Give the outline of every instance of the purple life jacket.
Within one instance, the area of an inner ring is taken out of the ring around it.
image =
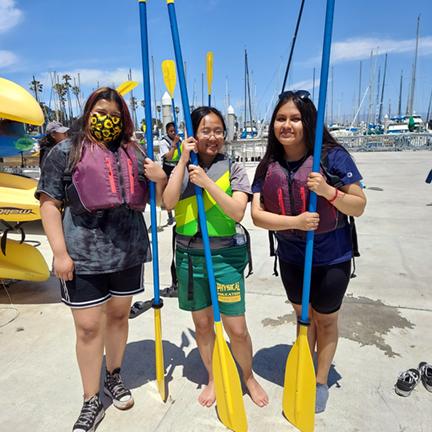
[[[75,167],[72,173],[71,180],[72,184],[67,189],[67,196],[71,211],[75,214],[79,214],[113,208],[125,205],[130,208],[139,211],[144,211],[148,196],[148,186],[145,177],[139,173],[144,171],[139,169],[139,164],[143,164],[143,160],[138,160],[137,153],[132,144],[128,144],[127,147],[120,146],[116,153],[86,141],[83,146],[82,158]]]
[[[313,157],[309,156],[299,168],[292,174],[278,162],[273,162],[269,164],[268,168],[262,189],[262,197],[265,210],[280,215],[296,216],[307,211],[309,198],[309,190],[307,186],[307,180],[309,175],[312,170],[313,161]],[[320,221],[317,230],[314,232],[319,234],[333,231],[344,226],[347,218],[323,197],[317,196],[317,212],[320,216]],[[284,230],[277,233],[287,238],[298,237],[304,237],[307,231],[295,230]],[[321,175],[325,173],[320,169]]]

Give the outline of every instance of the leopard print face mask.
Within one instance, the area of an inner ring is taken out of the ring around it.
[[[117,116],[112,116],[109,114],[102,115],[98,113],[93,113],[90,117],[90,131],[94,138],[101,142],[109,143],[117,139],[120,135],[122,131],[123,126],[121,118]]]

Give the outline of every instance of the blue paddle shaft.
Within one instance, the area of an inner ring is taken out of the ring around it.
[[[178,134],[177,117],[176,115],[174,98],[171,99],[172,105],[172,109],[174,126],[176,134],[177,136]],[[178,141],[176,146],[180,157],[181,153],[180,142],[179,143]]]
[[[179,35],[176,16],[174,3],[168,3],[168,10],[176,61],[177,71],[179,79],[179,84],[187,133],[188,136],[194,136],[191,117],[189,109],[189,102],[186,85]],[[213,308],[214,319],[215,323],[220,321],[220,314],[217,295],[215,279],[212,262],[210,243],[208,234],[203,196],[201,187],[195,186],[195,191],[198,209],[198,213],[203,244],[208,277]],[[196,153],[190,152],[191,161],[194,165],[198,165],[198,159]]]
[[[313,163],[312,172],[319,172],[320,168],[320,161],[324,128],[324,120],[326,101],[328,77],[330,57],[334,9],[335,0],[327,0],[325,24],[321,70],[320,81],[319,100],[313,158]],[[309,321],[308,314],[312,266],[314,235],[314,231],[308,231],[306,237],[306,247],[303,286],[302,303],[301,318],[301,322],[307,324]],[[309,205],[309,212],[316,212],[317,202],[317,194],[311,191]]]
[[[150,159],[154,160],[152,125],[151,99],[150,88],[149,58],[147,20],[147,15],[146,2],[140,1],[139,4],[140,17],[141,39],[143,74],[145,111],[146,131],[147,154]],[[157,229],[156,206],[156,187],[154,182],[150,181],[151,230],[152,238],[152,253],[154,296],[154,304],[158,305],[160,301],[159,284],[159,271],[158,248]]]
[[[211,107],[211,94],[209,94],[208,97],[208,106]]]

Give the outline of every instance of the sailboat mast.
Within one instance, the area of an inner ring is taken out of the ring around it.
[[[370,62],[369,83],[369,93],[368,108],[367,119],[367,123],[371,123],[372,118],[373,98],[373,93],[374,73],[375,75],[374,66],[374,56],[373,51],[372,49],[370,56]]]
[[[312,101],[314,102],[315,85],[315,66],[313,69],[313,79],[312,94]]]
[[[244,100],[245,104],[244,109],[244,127],[246,131],[247,121],[247,51],[245,48],[245,73],[244,77],[245,87]]]
[[[252,119],[253,121],[252,114],[252,103],[251,99],[250,82],[250,77],[248,63],[247,56],[246,59],[247,77],[248,99],[249,103],[250,128],[251,127],[252,129]]]
[[[330,124],[333,124],[334,122],[334,68],[332,65],[331,72],[331,111]]]
[[[155,57],[151,56],[152,69],[153,85],[153,100],[154,108],[152,111],[154,114],[156,118],[157,116],[157,111],[156,92],[156,80],[154,62],[154,58]]]
[[[132,91],[131,89],[130,96],[130,105],[132,110],[133,120],[135,128],[136,130],[138,127],[137,115],[136,110],[136,101]],[[131,69],[129,69],[128,78],[130,80],[132,80],[132,73]]]
[[[426,124],[428,128],[428,124],[430,120],[431,109],[432,99],[432,91],[431,89],[431,93],[429,101],[427,113],[426,118]]]
[[[380,102],[378,119],[378,123],[381,123],[382,114],[384,98],[384,93],[386,77],[387,65],[387,52],[385,55],[384,71],[383,74],[383,78],[381,94],[381,98]]]
[[[407,114],[412,116],[413,112],[414,100],[415,91],[416,75],[416,71],[418,52],[419,32],[420,14],[417,18],[416,42],[415,55],[412,74],[412,78],[410,91],[409,102],[408,110]]]
[[[380,98],[379,99],[380,92],[381,72],[381,66],[379,66],[378,71],[378,75],[376,91],[375,106],[375,114],[374,123],[376,124],[378,121],[379,106]]]
[[[201,105],[204,106],[204,74],[202,71],[201,76]]]
[[[401,108],[402,98],[403,80],[403,70],[401,71],[400,82],[399,96],[398,107],[398,116],[401,117]]]
[[[361,94],[362,76],[362,61],[360,61],[359,70],[359,81],[358,98],[358,106],[360,106],[361,98]]]

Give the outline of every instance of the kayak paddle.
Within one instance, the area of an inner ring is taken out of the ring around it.
[[[208,95],[208,106],[211,106],[212,85],[213,79],[213,51],[208,51],[206,57],[206,67],[207,75]]]
[[[176,85],[176,79],[175,62],[172,60],[164,60],[162,63],[162,67],[163,79],[168,92],[171,98],[173,119],[176,134],[178,134],[177,123],[177,119],[176,115],[174,97],[174,93]],[[178,141],[177,146],[177,150],[180,157],[181,154],[180,144]]]
[[[201,231],[212,302],[216,336],[212,360],[212,368],[214,376],[217,408],[218,415],[223,425],[236,432],[247,432],[247,420],[244,405],[240,380],[235,362],[225,340],[220,315],[209,239],[208,235],[202,189],[195,185],[195,190]],[[168,9],[180,88],[185,121],[188,136],[193,136],[193,131],[184,71],[179,35],[175,10],[174,0],[167,0]],[[191,160],[193,164],[198,165],[198,159],[195,153],[191,151]]]
[[[283,400],[283,411],[287,419],[302,432],[310,432],[314,430],[315,405],[316,393],[316,379],[313,361],[307,338],[307,329],[309,324],[308,309],[309,303],[314,237],[314,231],[308,231],[306,237],[306,245],[301,314],[299,321],[299,334],[295,343],[289,354],[286,364]],[[324,126],[324,119],[326,100],[332,31],[335,0],[327,0],[320,83],[319,101],[313,157],[312,172],[319,172]],[[310,192],[309,212],[316,212],[317,202],[317,196],[315,192]]]
[[[154,312],[155,340],[155,352],[156,378],[159,392],[163,401],[166,401],[166,392],[164,372],[165,372],[162,340],[161,309],[163,306],[163,302],[160,298],[159,291],[159,273],[158,250],[157,224],[156,215],[156,192],[155,183],[151,181],[150,186],[151,226],[152,242],[154,299],[152,305]],[[154,160],[152,125],[149,62],[148,43],[147,20],[146,0],[139,0],[141,39],[143,74],[145,109],[147,152],[149,159]]]
[[[138,86],[138,82],[129,80],[120,84],[116,89],[116,90],[119,94],[123,96],[131,91],[136,87]]]

